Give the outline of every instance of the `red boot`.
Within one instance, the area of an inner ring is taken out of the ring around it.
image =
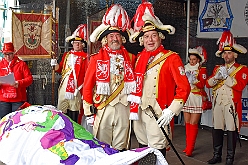
[[[187,156],[192,156],[192,152],[193,152],[196,140],[196,139],[198,132],[198,124],[193,124],[195,125],[189,124],[190,134],[187,135],[189,135],[188,137],[188,141],[186,153]]]
[[[185,127],[186,139],[186,146],[184,150],[182,151],[185,153],[186,153],[188,144],[188,137],[190,133],[189,127],[190,123],[185,123]]]

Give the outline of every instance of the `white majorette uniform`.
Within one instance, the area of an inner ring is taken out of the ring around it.
[[[189,50],[189,56],[193,54],[194,55],[201,59],[200,62],[193,66],[189,63],[184,66],[185,67],[185,71],[189,81],[191,87],[191,91],[189,96],[183,108],[184,113],[185,112],[192,113],[203,113],[202,105],[202,101],[203,99],[207,99],[207,95],[204,89],[205,87],[207,76],[207,71],[205,66],[202,66],[202,64],[206,62],[207,54],[204,47],[200,46],[198,46],[198,47],[190,49]]]
[[[207,53],[204,47],[202,46],[198,46],[195,48],[189,49],[188,54],[189,59],[189,63],[185,66],[185,72],[191,87],[191,90],[188,98],[183,108],[184,115],[185,119],[185,123],[186,143],[186,148],[182,151],[185,152],[186,156],[192,156],[195,146],[195,144],[198,132],[198,123],[203,112],[203,107],[202,109],[203,101],[208,101],[208,97],[204,89],[206,84],[207,74],[206,67],[203,67],[203,66],[207,59]]]

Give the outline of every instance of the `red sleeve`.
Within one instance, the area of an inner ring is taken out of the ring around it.
[[[198,73],[197,78],[198,82],[195,84],[197,88],[202,89],[205,87],[207,76],[207,72],[206,67],[201,67],[199,70],[199,75]]]
[[[93,104],[93,99],[92,101],[93,95],[93,90],[96,84],[96,60],[94,56],[90,58],[90,61],[87,69],[86,72],[84,80],[83,95],[83,100],[84,100],[88,103]]]
[[[181,59],[179,55],[177,55],[171,60],[170,61],[170,69],[173,77],[176,83],[176,92],[174,98],[175,99],[183,99],[185,103],[186,102],[191,89],[187,78],[185,74],[185,71],[184,66]]]
[[[236,75],[233,77],[235,78],[237,83],[233,86],[232,87],[233,90],[242,91],[245,87],[247,84],[247,75],[248,77],[247,72],[247,67],[243,67],[240,71],[238,71]]]
[[[56,70],[57,73],[61,73],[62,71],[65,59],[66,56],[68,52],[65,52],[62,57],[62,59],[60,63],[59,62],[59,66],[58,70]]]
[[[32,73],[31,73],[30,69],[29,69],[27,64],[26,63],[22,61],[22,71],[23,75],[21,80],[18,80],[18,86],[23,87],[27,87],[31,85],[33,81]]]

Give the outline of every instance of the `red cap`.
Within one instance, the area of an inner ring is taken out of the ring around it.
[[[1,51],[4,53],[11,53],[15,52],[13,43],[11,42],[7,42],[9,43],[4,43],[3,48]]]

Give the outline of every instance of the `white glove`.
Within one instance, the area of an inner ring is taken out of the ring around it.
[[[187,73],[186,71],[186,75],[190,84],[192,84],[194,79],[194,75],[192,74],[188,71]]]
[[[162,115],[157,121],[157,122],[159,126],[159,127],[163,127],[169,124],[173,117],[174,117],[175,113],[170,110],[170,109],[167,108],[162,111]]]
[[[87,117],[86,118],[86,122],[88,126],[93,126],[94,118],[94,116],[89,116]]]
[[[226,67],[222,66],[219,68],[219,71],[224,79],[226,79],[228,77],[228,73]]]
[[[57,60],[55,59],[51,59],[51,66],[54,66],[58,65]]]
[[[74,92],[74,96],[76,97],[79,91],[79,89],[77,87]]]
[[[220,71],[220,70],[215,74],[214,78],[218,80],[221,79],[223,79],[223,77]]]

